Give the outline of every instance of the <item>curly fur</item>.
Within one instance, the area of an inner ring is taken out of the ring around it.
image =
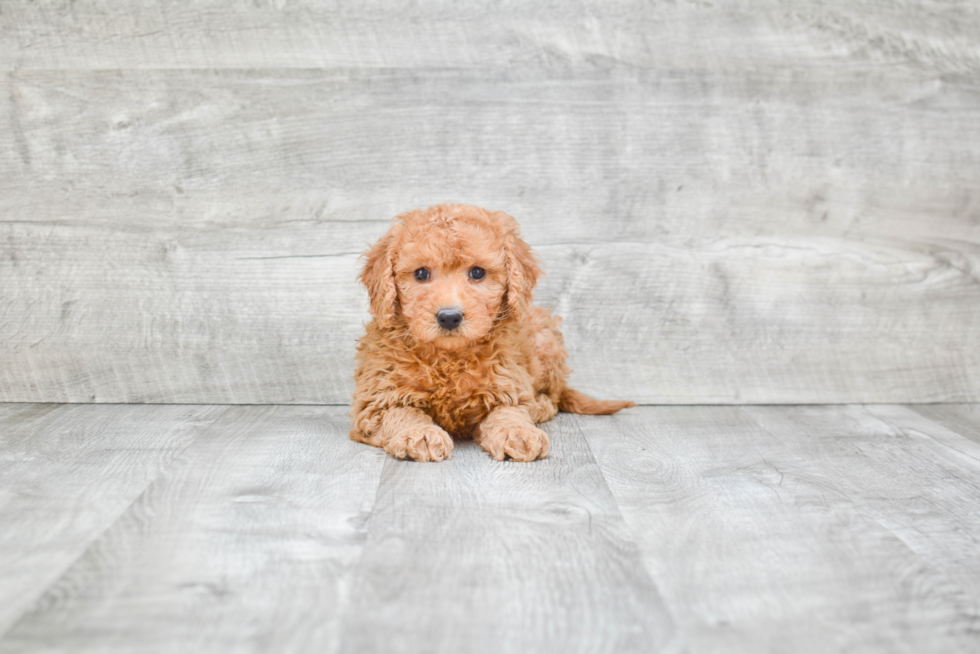
[[[631,402],[596,400],[566,386],[567,356],[559,326],[562,319],[531,303],[540,270],[534,255],[520,236],[517,222],[505,213],[463,204],[444,204],[396,215],[388,232],[365,252],[366,262],[360,278],[369,291],[372,319],[358,344],[356,386],[350,414],[352,420],[351,439],[384,448],[391,456],[433,462],[451,457],[454,436],[474,438],[493,458],[529,461],[546,456],[549,446],[548,436],[534,425],[551,419],[560,410],[577,413],[608,414],[636,404]],[[437,310],[450,307],[463,311],[463,321],[455,331],[441,328],[435,317]],[[475,265],[485,270],[485,277],[475,281],[468,274]],[[413,273],[423,267],[430,271],[430,279],[418,281]]]

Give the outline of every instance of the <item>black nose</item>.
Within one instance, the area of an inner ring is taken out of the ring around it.
[[[463,313],[457,309],[441,309],[436,313],[436,318],[441,327],[447,330],[454,330],[459,326],[463,319]]]

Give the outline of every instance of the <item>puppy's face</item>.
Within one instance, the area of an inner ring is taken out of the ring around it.
[[[400,308],[412,334],[418,339],[444,349],[457,349],[488,334],[502,312],[506,282],[506,258],[503,238],[477,223],[465,221],[454,221],[450,223],[434,222],[410,225],[394,262],[394,274]]]
[[[465,205],[440,205],[399,216],[389,232],[367,252],[368,261],[362,277],[371,294],[373,314],[382,326],[387,326],[396,314],[400,313],[414,338],[442,349],[459,349],[487,335],[501,319],[517,318],[530,302],[533,287],[539,272],[529,248],[519,237],[516,222],[508,215]]]

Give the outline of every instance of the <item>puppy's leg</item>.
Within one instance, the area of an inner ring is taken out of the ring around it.
[[[558,413],[558,408],[546,394],[538,394],[532,402],[527,407],[532,422],[536,424],[549,421]]]
[[[399,459],[413,459],[417,461],[439,461],[450,458],[453,447],[452,437],[432,421],[431,417],[420,410],[412,407],[397,407],[384,410],[374,432],[359,440],[384,449],[390,455]]]
[[[532,461],[545,456],[549,448],[549,440],[547,434],[536,427],[526,407],[522,406],[500,406],[493,410],[478,426],[474,434],[474,440],[494,458],[501,461],[507,456],[516,461]]]

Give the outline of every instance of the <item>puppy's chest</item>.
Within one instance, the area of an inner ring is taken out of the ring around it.
[[[412,389],[415,404],[429,413],[438,424],[452,433],[464,435],[485,417],[496,406],[505,403],[505,398],[513,395],[512,385],[506,376],[495,373],[491,367],[474,365],[468,366],[452,361],[449,365],[432,365],[413,370],[405,379],[407,387]]]
[[[483,367],[455,364],[436,364],[411,371],[409,383],[416,391],[432,400],[466,402],[467,398],[477,394],[483,395],[492,392],[498,377]]]

